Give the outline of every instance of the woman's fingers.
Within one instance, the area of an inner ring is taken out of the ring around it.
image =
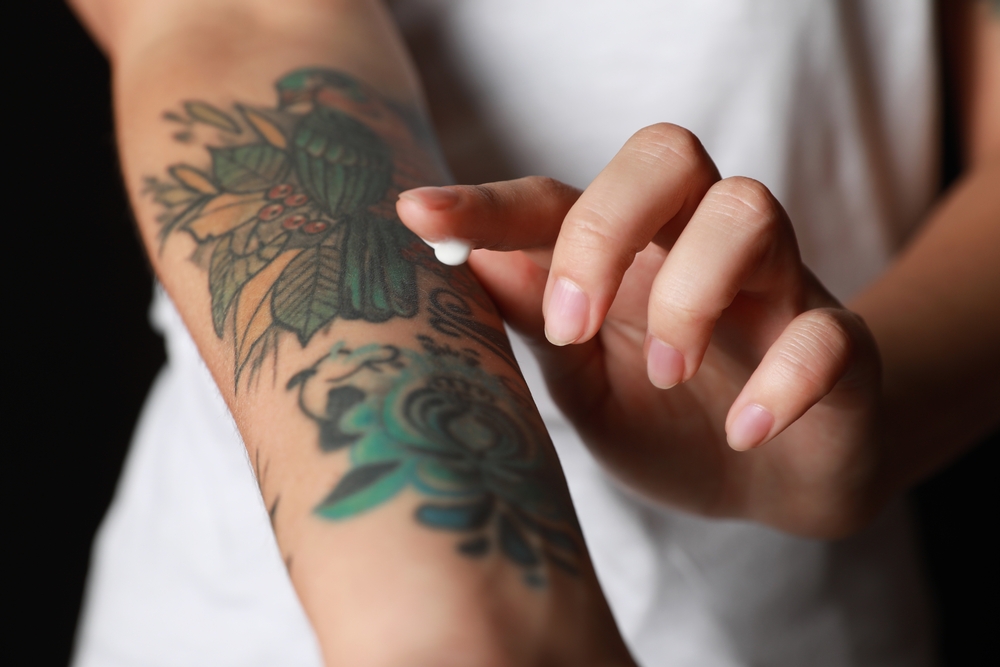
[[[717,170],[697,138],[688,131],[675,125],[659,124],[638,131],[582,194],[566,215],[554,249],[544,304],[546,334],[552,343],[562,345],[590,340],[599,330],[619,288],[623,276],[637,254],[653,241],[668,248],[713,182],[719,179]]]
[[[803,269],[791,224],[782,208],[762,184],[747,178],[731,178],[720,181],[711,187],[668,254],[653,283],[648,306],[647,369],[651,382],[661,388],[669,388],[694,376],[701,364],[719,318],[727,308],[743,309],[738,318],[748,325],[739,334],[750,346],[763,350],[804,307]]]
[[[532,257],[547,265],[546,250],[554,245],[543,310],[548,340],[559,345],[588,340],[598,331],[618,291],[623,276],[637,253],[653,241],[668,249],[710,186],[719,179],[717,169],[695,136],[677,125],[657,124],[636,133],[582,195],[577,190],[551,179],[536,177],[478,186],[415,189],[402,194],[396,209],[404,223],[422,237],[433,242],[455,237],[470,241],[475,247],[494,250],[543,249]]]
[[[580,195],[580,191],[551,178],[534,176],[514,180],[474,186],[425,187],[402,192],[396,209],[403,223],[424,239],[435,242],[456,238],[471,242],[477,248],[505,251],[549,247],[554,244],[565,216]]]
[[[878,392],[880,368],[876,344],[864,321],[857,315],[843,308],[817,308],[803,313],[791,321],[769,350],[731,407],[726,420],[726,431],[729,444],[734,450],[745,451],[769,441],[798,419],[814,405],[840,386],[846,390],[844,396],[860,405],[868,404]]]

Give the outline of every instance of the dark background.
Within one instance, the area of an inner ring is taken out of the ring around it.
[[[93,535],[110,501],[134,424],[150,383],[164,360],[163,343],[147,325],[146,313],[151,293],[151,274],[131,222],[117,168],[111,122],[108,65],[66,8],[55,0],[27,3],[27,31],[10,37],[22,44],[11,52],[7,91],[8,121],[3,123],[7,178],[7,231],[4,302],[8,345],[8,380],[19,399],[4,411],[15,420],[5,439],[15,465],[5,470],[15,489],[7,505],[20,534],[7,548],[21,566],[6,575],[23,597],[21,620],[27,633],[43,639],[32,643],[36,665],[65,665],[70,652]],[[996,436],[914,491],[927,571],[940,618],[942,655],[947,665],[985,664],[995,654],[997,569],[1000,553],[988,535],[996,533],[1000,440]],[[943,184],[958,172],[960,161],[948,113]],[[9,34],[22,22],[8,23]]]

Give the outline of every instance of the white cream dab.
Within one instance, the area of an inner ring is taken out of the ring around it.
[[[436,258],[444,264],[451,266],[458,266],[466,262],[471,252],[472,246],[467,242],[457,239],[449,239],[437,242],[425,241],[428,245],[434,249]]]

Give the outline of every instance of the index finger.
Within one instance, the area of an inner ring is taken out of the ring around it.
[[[564,217],[580,195],[580,190],[550,178],[532,176],[514,180],[485,184],[418,188],[401,193],[396,210],[405,225],[425,240],[435,242],[451,239],[463,239],[477,248],[506,251],[551,247],[555,242]]]

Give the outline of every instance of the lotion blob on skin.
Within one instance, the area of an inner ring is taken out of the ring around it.
[[[465,263],[468,259],[472,248],[471,244],[461,240],[455,239],[448,239],[446,240],[437,242],[425,241],[428,245],[434,249],[436,258],[442,263],[451,266],[458,266]]]

